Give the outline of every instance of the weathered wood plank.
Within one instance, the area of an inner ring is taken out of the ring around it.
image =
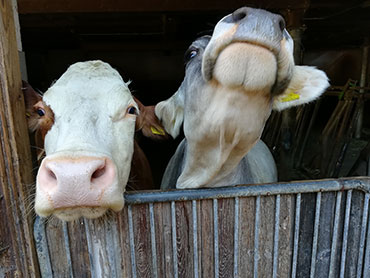
[[[134,233],[135,246],[136,260],[136,267],[137,277],[145,277],[149,278],[153,277],[152,274],[152,255],[151,248],[150,225],[149,219],[150,217],[147,203],[142,205],[138,205],[132,206],[133,223]]]
[[[256,5],[259,7],[267,7],[271,9],[275,8],[284,9],[288,7],[298,9],[304,9],[308,7],[308,0],[303,1],[291,0],[276,1],[272,2],[267,0],[253,1],[249,1],[249,3],[239,0],[229,1],[215,0],[199,1],[195,0],[181,1],[167,1],[159,0],[153,1],[147,0],[143,0],[127,2],[123,2],[112,0],[92,0],[88,1],[84,0],[69,0],[65,1],[59,0],[50,1],[46,0],[18,0],[20,13],[47,13],[70,12],[115,12],[119,11],[123,12],[166,11],[181,11],[185,10],[192,11],[197,10],[210,11],[214,10],[215,11],[223,9],[232,10],[247,4],[252,5]]]
[[[301,278],[309,277],[311,264],[312,248],[314,225],[315,210],[316,198],[317,194],[311,193],[306,194],[302,194],[301,201],[300,221],[299,232],[299,245],[298,249],[297,270],[297,277],[303,277]]]
[[[288,195],[282,195],[280,205],[280,218],[279,238],[278,261],[278,267],[277,272],[279,276],[277,277],[291,277],[291,266],[293,251],[292,253],[293,247],[294,233],[293,235],[294,227],[294,196]]]
[[[132,265],[131,260],[130,246],[129,239],[129,234],[128,215],[128,211],[127,206],[124,206],[124,207],[121,213],[117,214],[118,229],[119,233],[120,242],[120,246],[122,250],[122,260],[121,264],[122,272],[122,277],[131,277],[132,269],[131,270]]]
[[[354,191],[352,195],[352,201],[350,213],[349,233],[350,237],[348,239],[346,262],[345,273],[344,277],[356,277],[357,271],[358,253],[360,241],[361,231],[361,225],[363,213],[364,195],[358,191]]]
[[[0,142],[2,153],[0,157],[1,194],[0,201],[4,209],[0,217],[0,223],[7,223],[7,237],[10,237],[11,242],[5,240],[0,247],[2,251],[0,254],[0,260],[5,263],[0,266],[0,271],[12,276],[21,275],[24,277],[34,277],[39,275],[32,231],[31,214],[27,214],[27,210],[30,206],[27,201],[29,194],[29,188],[26,186],[33,183],[31,156],[25,114],[23,95],[21,89],[21,83],[20,68],[14,19],[15,17],[11,0],[6,0],[0,2]]]
[[[265,196],[261,197],[260,220],[259,243],[259,252],[258,273],[258,277],[272,277],[273,255],[274,240],[274,236],[275,200],[275,196]]]
[[[329,273],[330,258],[331,252],[332,239],[334,222],[336,201],[335,194],[331,193],[322,193],[321,199],[320,214],[320,223],[326,223],[323,225],[319,225],[318,236],[317,252],[316,257],[316,264],[315,277],[328,277]]]
[[[246,198],[240,198],[239,205],[240,207],[239,220],[239,269],[238,274],[239,272],[240,277],[253,277],[254,248],[254,235],[255,213],[255,199],[257,198],[251,197]]]
[[[57,219],[51,219],[46,225],[46,233],[49,251],[51,266],[53,273],[54,277],[70,277],[71,273],[70,272],[69,264],[67,256],[65,242],[64,240],[63,223]]]
[[[121,255],[120,242],[117,229],[117,219],[114,213],[111,213],[104,217],[92,220],[85,220],[85,225],[91,266],[92,276],[101,277],[117,277],[121,270]]]
[[[68,224],[68,232],[70,240],[71,252],[72,267],[74,276],[83,278],[91,277],[90,262],[89,258],[88,245],[86,234],[85,224],[83,220],[76,220]]]
[[[201,261],[201,272],[203,274],[199,277],[213,277],[214,271],[214,243],[213,241],[214,237],[213,214],[213,200],[201,200],[200,203],[200,212],[201,214],[199,220],[199,229],[201,229],[201,236],[198,242],[198,249],[202,251],[200,253]]]
[[[172,238],[172,234],[171,229],[172,228],[171,221],[171,203],[155,203],[154,206],[154,211],[155,225],[156,235],[157,257],[158,277],[170,278],[174,277],[173,266]]]
[[[234,253],[234,212],[235,208],[234,199],[218,199],[218,209],[219,247],[219,277],[229,277],[233,273]]]
[[[194,248],[193,247],[193,240],[192,217],[192,207],[191,202],[176,202],[176,237],[178,269],[178,273],[179,277],[193,277],[194,270],[193,255]]]

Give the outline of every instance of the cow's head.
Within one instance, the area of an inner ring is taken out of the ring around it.
[[[188,143],[185,164],[182,173],[177,182],[177,188],[204,186],[213,181],[215,177],[221,178],[229,173],[240,161],[258,140],[272,109],[280,110],[314,100],[327,88],[328,82],[325,73],[312,67],[294,65],[293,55],[293,41],[285,28],[284,19],[279,15],[262,10],[244,7],[225,17],[216,25],[212,37],[205,36],[194,41],[185,54],[186,64],[186,75],[179,89],[171,98],[158,104],[155,111],[169,133],[176,138],[183,122],[184,132]]]
[[[29,127],[36,132],[37,146],[44,147],[46,156],[42,161],[37,176],[35,206],[36,213],[45,217],[52,214],[64,220],[71,220],[82,216],[93,218],[101,216],[109,209],[116,211],[121,210],[124,204],[123,193],[129,176],[133,149],[135,126],[135,121],[138,115],[138,105],[133,98],[127,85],[122,79],[118,72],[109,65],[100,61],[88,61],[74,64],[48,89],[42,97],[33,90],[28,84],[24,84],[24,91]],[[147,124],[142,123],[142,127],[147,128]]]

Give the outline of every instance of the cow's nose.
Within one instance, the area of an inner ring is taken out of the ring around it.
[[[113,162],[108,158],[84,157],[78,158],[63,158],[49,159],[43,162],[38,173],[38,187],[47,197],[54,209],[73,207],[90,207],[101,206],[100,202],[103,194],[116,180],[116,171]]]
[[[243,7],[238,9],[232,13],[232,18],[235,23],[239,22],[241,20],[247,16],[247,10],[249,10],[245,7]]]

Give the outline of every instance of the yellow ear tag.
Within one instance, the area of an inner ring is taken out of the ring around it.
[[[26,115],[28,117],[32,116],[30,114],[30,113],[27,112]]]
[[[287,102],[299,99],[300,97],[300,95],[294,92],[291,92],[283,96],[280,100],[280,102]]]
[[[165,134],[165,132],[162,128],[158,128],[158,129],[152,126],[151,128],[151,132],[156,135],[160,135],[164,136]]]

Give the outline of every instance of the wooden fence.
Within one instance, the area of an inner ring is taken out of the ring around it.
[[[126,195],[126,206],[120,214],[113,213],[103,219],[91,220],[84,219],[70,223],[53,220],[46,222],[38,218],[35,224],[35,236],[42,277],[229,277],[370,277],[370,221],[369,212],[370,178],[357,179],[327,180],[286,183],[214,189],[180,190],[164,192],[130,193]]]

